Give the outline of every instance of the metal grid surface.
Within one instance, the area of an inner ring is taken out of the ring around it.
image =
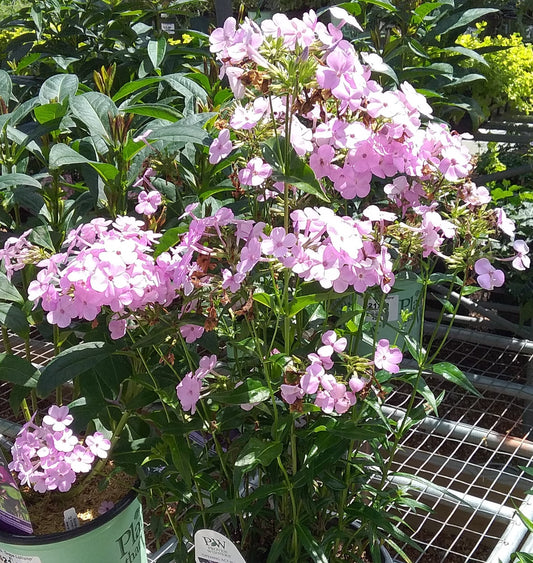
[[[519,521],[510,523],[527,496],[526,491],[533,488],[533,483],[519,467],[533,464],[533,394],[527,380],[533,360],[530,354],[459,340],[450,340],[437,359],[457,365],[474,380],[479,376],[492,378],[484,383],[481,398],[466,392],[440,378],[431,377],[430,385],[436,396],[442,391],[447,392],[439,410],[439,418],[433,416],[410,432],[404,440],[396,464],[396,470],[430,481],[431,485],[412,483],[418,490],[410,493],[433,510],[429,514],[411,509],[401,515],[411,528],[408,534],[424,548],[422,552],[403,546],[415,563],[487,563],[508,532],[508,527],[523,527]],[[408,391],[400,389],[390,396],[387,402],[397,414],[407,407]],[[511,394],[508,388],[523,385],[518,397]]]

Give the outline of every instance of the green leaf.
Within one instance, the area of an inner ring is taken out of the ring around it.
[[[4,301],[23,303],[24,301],[22,296],[15,287],[9,280],[4,272],[0,272],[0,298]]]
[[[42,85],[39,92],[39,100],[42,106],[43,105],[54,103],[61,103],[66,98],[70,96],[75,96],[78,89],[79,81],[77,76],[72,74],[60,74],[48,78]]]
[[[35,187],[40,189],[42,187],[39,181],[35,179],[28,175],[20,173],[12,173],[10,174],[6,174],[0,175],[0,189],[5,188],[22,185]]]
[[[441,50],[445,52],[457,53],[466,57],[477,61],[485,66],[490,66],[489,64],[482,55],[475,51],[459,45],[454,45],[456,46],[447,47]]]
[[[147,116],[156,119],[162,119],[174,122],[181,118],[182,114],[172,107],[164,104],[142,104],[123,107],[120,109],[126,113]]]
[[[496,13],[500,10],[493,8],[475,8],[458,12],[442,19],[431,31],[427,38],[432,40],[437,36],[448,33],[454,30],[459,30],[466,27],[475,21],[491,13]]]
[[[513,554],[516,558],[517,559],[513,559],[513,563],[533,563],[533,555],[521,552],[516,552]]]
[[[91,162],[87,158],[76,151],[67,145],[62,143],[57,143],[52,146],[49,156],[49,168],[53,170],[65,166],[69,166],[77,164],[83,164]]]
[[[187,227],[173,227],[164,232],[162,236],[159,240],[153,254],[154,259],[164,252],[165,252],[179,242],[181,236],[187,229]]]
[[[211,394],[210,397],[213,401],[229,404],[238,404],[257,403],[262,402],[269,398],[270,394],[268,387],[261,381],[252,378],[248,378],[244,380],[243,384],[233,390],[216,392]]]
[[[114,102],[118,102],[120,100],[129,96],[129,95],[139,91],[148,86],[161,82],[162,77],[149,77],[129,82],[123,85],[116,93],[112,98]]]
[[[160,65],[163,60],[165,56],[167,44],[166,40],[164,36],[160,36],[157,40],[150,40],[147,46],[147,50],[149,58],[154,68],[155,69],[159,69]]]
[[[252,437],[243,449],[236,461],[234,465],[242,471],[249,471],[260,464],[264,467],[267,467],[280,455],[283,450],[283,446],[282,442],[272,441],[265,442],[257,438]]]
[[[71,166],[77,164],[88,164],[96,170],[105,182],[111,182],[116,178],[119,173],[118,169],[111,164],[91,161],[67,145],[59,143],[52,146],[49,157],[49,165],[50,169],[59,168],[63,166]]]
[[[185,98],[192,97],[206,103],[208,99],[206,91],[195,81],[180,73],[166,75],[161,78],[166,82],[176,91],[184,96]]]
[[[295,527],[299,538],[304,548],[311,557],[311,561],[318,563],[328,563],[328,559],[324,553],[319,543],[316,541],[308,528],[303,526],[300,522],[296,522]]]
[[[150,136],[151,139],[160,140],[170,143],[172,142],[181,144],[192,143],[208,146],[210,141],[210,138],[206,131],[200,127],[188,124],[181,121],[176,123],[157,128],[152,133]]]
[[[34,388],[37,384],[39,377],[39,370],[26,359],[6,353],[0,353],[0,380],[7,381],[19,386],[30,388]]]
[[[49,123],[55,120],[59,120],[63,118],[66,114],[67,110],[63,104],[57,103],[51,103],[38,106],[34,109],[34,113],[35,117],[39,123],[44,124]]]
[[[270,294],[264,293],[257,293],[257,292],[253,294],[253,300],[266,306],[271,309],[276,306],[275,305],[274,300],[272,296]]]
[[[4,70],[0,70],[0,98],[6,103],[7,107],[9,104],[12,92],[12,83],[10,75]]]
[[[410,335],[406,334],[404,338],[405,338],[405,342],[410,353],[414,360],[420,365],[422,362],[426,352],[422,344],[417,340]]]
[[[341,299],[347,296],[353,295],[353,291],[349,291],[341,293],[336,292],[333,290],[321,291],[323,292],[302,295],[295,298],[290,302],[289,309],[289,317],[293,316],[308,306],[325,301],[337,299]]]
[[[0,303],[0,325],[7,327],[10,330],[21,337],[24,338],[29,336],[29,323],[23,311],[13,303]]]
[[[273,169],[272,180],[281,182],[295,186],[297,189],[315,196],[323,201],[329,202],[329,198],[325,194],[313,171],[310,166],[306,164],[304,160],[299,157],[290,143],[288,145],[284,137],[273,137],[262,145],[263,156],[266,162],[272,166]]]
[[[61,385],[86,372],[100,362],[108,359],[116,348],[103,342],[89,342],[74,346],[65,350],[53,358],[51,362],[43,369],[38,385],[37,389],[39,396],[45,397]]]
[[[448,362],[442,362],[431,366],[430,369],[435,373],[442,375],[443,378],[455,384],[478,397],[482,396],[462,371],[456,366]]]
[[[109,118],[117,115],[118,111],[113,101],[107,96],[98,92],[88,92],[77,96],[73,96],[70,101],[70,109],[74,117],[78,119],[91,136],[99,136],[109,141],[111,137],[110,124]]]

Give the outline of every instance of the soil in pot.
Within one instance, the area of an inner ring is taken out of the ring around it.
[[[94,477],[81,492],[73,496],[68,493],[61,493],[57,491],[51,491],[44,494],[38,493],[28,488],[21,488],[23,496],[26,503],[34,531],[34,535],[50,534],[65,531],[64,511],[72,507],[75,508],[79,522],[81,526],[95,519],[103,512],[99,511],[105,502],[108,508],[117,503],[127,495],[135,484],[136,477],[122,473],[111,474],[113,469],[112,465],[108,464],[104,470],[102,475]]]

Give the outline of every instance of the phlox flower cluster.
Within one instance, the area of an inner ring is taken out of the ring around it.
[[[38,492],[43,493],[57,489],[61,492],[69,491],[80,473],[89,473],[96,458],[106,459],[112,443],[99,432],[86,436],[84,441],[77,437],[69,427],[74,420],[67,406],[51,405],[40,426],[31,420],[24,425],[19,433],[11,450],[12,460],[8,466],[10,470],[16,472],[22,485],[28,485]]]
[[[368,196],[372,177],[386,178],[400,174],[425,179],[437,174],[452,182],[465,177],[471,171],[470,156],[460,136],[451,134],[446,125],[433,123],[422,128],[422,120],[432,112],[425,98],[405,82],[397,90],[385,91],[371,76],[371,69],[383,61],[371,60],[372,66],[343,37],[339,29],[330,24],[326,27],[311,10],[301,20],[277,14],[259,25],[247,19],[239,27],[232,18],[210,36],[211,51],[216,54],[237,98],[245,98],[245,84],[251,70],[259,70],[274,81],[282,66],[272,54],[272,46],[277,45],[279,60],[299,56],[309,64],[314,61],[312,82],[306,86],[306,100],[317,100],[313,103],[304,103],[299,115],[285,116],[286,101],[283,97],[251,96],[252,101],[238,104],[229,123],[233,130],[243,132],[267,126],[274,111],[280,131],[284,132],[285,120],[290,119],[290,141],[298,155],[308,157],[310,166],[319,180],[328,182],[346,199]],[[255,156],[242,171],[242,184],[257,186],[269,176],[265,173],[259,175],[252,172],[262,168]],[[223,130],[223,141],[213,143],[212,156],[218,162],[221,154],[220,147],[225,146],[224,157],[232,150],[228,132]]]
[[[322,345],[315,352],[308,355],[309,364],[304,373],[297,384],[281,384],[281,395],[284,401],[291,405],[309,395],[313,396],[314,404],[327,414],[332,413],[342,414],[348,411],[356,402],[358,393],[362,391],[369,381],[355,374],[350,377],[347,385],[337,377],[328,371],[334,367],[334,361],[332,357],[334,353],[342,355],[347,345],[347,340],[343,337],[339,338],[333,329],[324,333],[321,338]],[[392,373],[398,373],[400,363],[403,357],[401,352],[398,348],[390,347],[388,340],[382,338],[379,342],[374,355],[374,364],[377,369],[384,369]]]
[[[372,78],[372,70],[384,65],[379,55],[358,53],[352,44],[344,40],[340,28],[347,23],[358,27],[357,22],[339,7],[335,9],[341,25],[323,24],[312,10],[299,19],[279,14],[258,24],[246,18],[239,26],[232,17],[210,35],[210,48],[221,64],[221,76],[226,76],[237,100],[227,128],[222,129],[210,148],[210,161],[218,163],[241,145],[247,146],[261,137],[286,135],[296,154],[305,159],[325,193],[332,189],[347,200],[368,197],[374,179],[388,180],[383,190],[396,214],[378,210],[364,210],[367,219],[389,224],[397,219],[408,219],[399,225],[417,239],[425,259],[433,253],[445,259],[445,242],[456,237],[464,220],[450,217],[452,209],[465,209],[471,219],[484,216],[491,197],[485,186],[477,186],[467,178],[472,170],[471,158],[461,136],[450,131],[447,125],[430,121],[432,110],[425,98],[404,81],[396,90],[386,90]],[[326,235],[321,239],[307,217],[307,227],[299,228],[304,219],[293,217],[295,241],[292,234],[274,229],[271,238],[276,252],[269,252],[307,281],[315,280],[340,292],[352,286],[359,292],[378,283],[386,293],[394,282],[389,254],[382,242],[365,230],[371,223],[336,217],[332,211]],[[238,173],[239,182],[256,193],[260,201],[278,196],[284,188],[271,180],[273,169],[262,155],[250,154]],[[503,284],[499,271],[492,279],[486,265],[475,267],[480,286],[489,289]],[[513,237],[514,226],[501,209],[496,209],[497,228]],[[301,62],[300,70],[307,78],[296,86],[292,63],[296,58]],[[512,259],[514,267],[525,268],[521,245]],[[325,210],[301,210],[298,214],[325,214]]]
[[[205,253],[210,251],[199,243],[208,228],[218,228],[234,215],[230,212],[225,218],[223,210],[216,215],[203,219],[193,218],[188,231],[177,246],[153,259],[152,252],[159,235],[144,229],[144,223],[129,217],[119,217],[114,222],[98,219],[82,225],[68,235],[66,242],[66,250],[39,262],[40,269],[35,280],[29,284],[28,297],[37,304],[40,300],[49,322],[63,328],[68,326],[75,319],[92,321],[104,310],[109,310],[112,315],[108,325],[113,339],[124,336],[128,321],[134,312],[141,311],[154,304],[167,305],[173,301],[179,291],[190,293],[194,287],[190,277],[194,271],[193,257],[197,251]]]
[[[36,249],[28,239],[31,229],[23,233],[18,237],[9,237],[0,251],[0,259],[3,263],[6,271],[6,275],[9,280],[12,279],[14,272],[21,270],[25,267],[27,263],[33,261]]]
[[[194,373],[192,372],[187,373],[176,388],[178,398],[184,411],[190,411],[193,415],[196,411],[196,405],[200,397],[203,381],[210,373],[213,373],[217,363],[217,355],[205,356],[200,359],[199,366]]]

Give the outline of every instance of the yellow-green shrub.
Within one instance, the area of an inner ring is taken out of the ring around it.
[[[480,63],[471,59],[467,60],[464,64],[474,68],[478,66],[484,71],[487,81],[473,84],[471,90],[472,97],[477,100],[483,110],[488,116],[499,108],[506,108],[527,114],[533,113],[533,49],[531,44],[524,42],[520,34],[514,33],[509,37],[504,37],[500,35],[493,37],[488,36],[480,38],[486,23],[476,24],[477,31],[473,34],[465,34],[458,37],[457,41],[461,46],[481,52],[489,65],[489,69],[482,68]],[[495,47],[500,47],[500,50],[490,50]]]

